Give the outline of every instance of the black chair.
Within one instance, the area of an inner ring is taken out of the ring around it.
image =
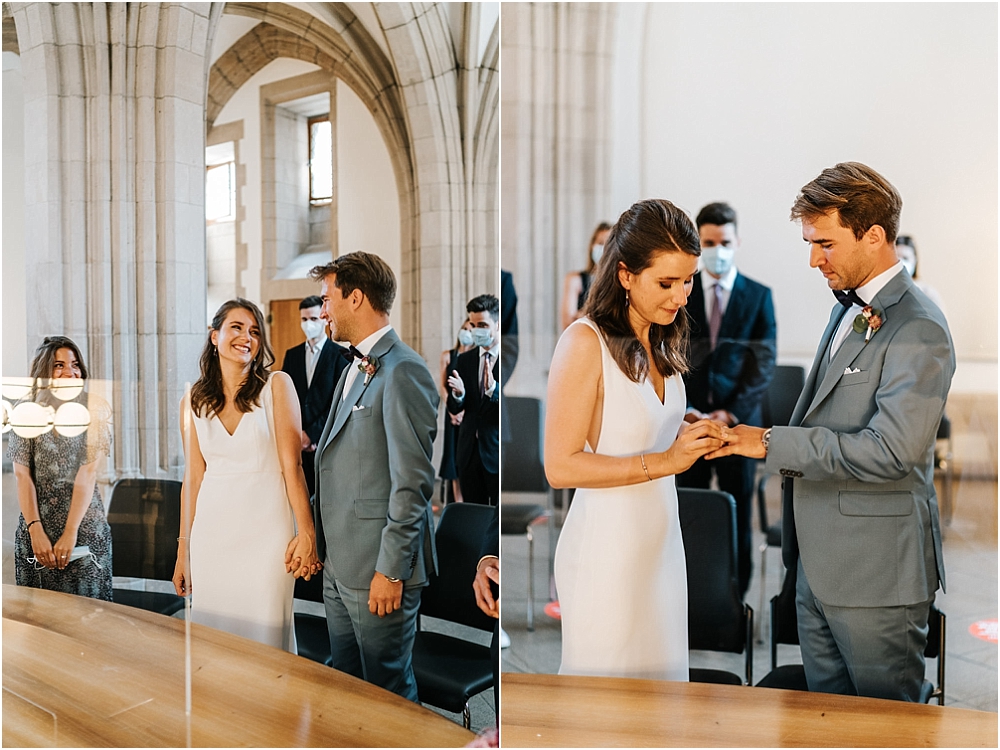
[[[413,649],[413,667],[421,702],[455,713],[462,713],[464,726],[470,728],[471,718],[468,703],[471,697],[493,686],[493,662],[490,647],[453,636],[425,630],[420,626],[423,617],[433,617],[492,633],[497,623],[478,608],[472,586],[484,536],[496,510],[489,506],[457,502],[443,508],[435,537],[438,560],[438,573],[431,578],[428,586],[423,589],[418,617],[418,628]]]
[[[503,445],[502,452],[503,462],[502,493],[548,493],[548,507],[536,504],[502,502],[500,527],[501,535],[524,535],[528,543],[527,621],[527,631],[534,631],[533,545],[534,541],[533,527],[547,521],[550,523],[550,539],[551,543],[552,491],[546,479],[542,460],[543,440],[543,410],[540,399],[504,396],[514,440]],[[550,575],[552,556],[550,543]]]
[[[294,625],[298,655],[328,666],[332,666],[332,655],[326,617],[296,611],[294,615]],[[324,603],[323,592],[323,575],[321,571],[307,581],[303,578],[296,579],[294,586],[294,598],[299,600]]]
[[[770,384],[762,399],[762,423],[764,427],[785,426],[789,424],[795,406],[804,386],[805,370],[800,366],[777,366]],[[781,548],[781,523],[769,524],[766,499],[766,486],[770,475],[765,474],[759,480],[757,488],[758,511],[761,531],[764,537],[759,549],[761,556],[759,576],[760,592],[759,612],[764,612],[767,552],[769,548]],[[758,642],[762,642],[760,631],[760,621],[758,621],[757,631]]]
[[[787,571],[780,593],[771,599],[771,670],[756,686],[790,690],[808,691],[804,668],[802,664],[777,665],[778,644],[799,645],[795,599],[797,572],[795,568]],[[937,659],[937,686],[925,679],[921,687],[920,701],[925,704],[936,698],[940,706],[945,704],[945,667],[946,615],[932,605],[929,615],[929,631],[924,653],[925,658]]]
[[[688,598],[688,636],[690,649],[745,654],[745,680],[728,671],[696,668],[690,670],[690,681],[735,684],[752,684],[753,645],[753,609],[743,602],[740,594],[737,569],[736,518],[735,502],[730,494],[714,490],[678,488],[679,515],[686,558]]]
[[[118,481],[112,487],[107,516],[112,535],[114,576],[164,581],[172,580],[176,564],[180,523],[181,481],[162,479],[126,478]],[[113,588],[113,600],[118,603],[170,616],[184,608],[184,598],[172,593]]]

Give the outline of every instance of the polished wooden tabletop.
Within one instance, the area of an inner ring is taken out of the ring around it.
[[[883,700],[740,686],[592,677],[504,673],[501,678],[501,742],[504,747],[642,747],[647,746],[786,747],[997,747],[997,714],[969,710]]]
[[[3,590],[3,746],[229,747],[234,746],[461,746],[474,739],[472,734],[448,719],[377,687],[301,657],[194,623],[191,628],[192,713],[185,713],[185,621],[120,605],[48,591],[4,585]]]

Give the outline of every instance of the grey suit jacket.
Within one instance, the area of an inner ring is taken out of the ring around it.
[[[341,401],[347,373],[346,369],[338,381],[329,418],[318,445],[315,462],[316,498],[314,509],[319,555],[338,581],[351,588],[368,590],[375,572],[403,580],[406,586],[425,586],[429,575],[436,570],[431,501],[434,486],[433,443],[436,431],[438,398],[436,383],[422,358],[389,330],[371,350],[379,365],[366,386],[364,373],[359,372],[345,400]]]
[[[937,501],[933,481],[933,451],[937,431],[955,368],[953,345],[944,315],[914,284],[905,271],[889,280],[871,304],[883,312],[883,326],[865,343],[865,334],[851,331],[827,365],[830,341],[843,315],[853,313],[836,304],[789,427],[774,427],[764,470],[784,475],[782,535],[784,563],[790,569],[799,557],[814,594],[827,605],[862,607],[910,605],[927,600],[945,581]]]

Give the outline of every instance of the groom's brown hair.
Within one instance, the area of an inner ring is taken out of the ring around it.
[[[856,162],[844,162],[823,170],[817,178],[802,187],[791,209],[791,220],[814,219],[837,211],[841,226],[851,229],[856,239],[860,240],[873,225],[880,225],[885,232],[887,243],[893,243],[897,235],[902,204],[902,199],[894,187],[880,174],[866,165]]]
[[[336,275],[335,286],[340,290],[343,297],[347,297],[356,289],[360,289],[376,312],[388,314],[394,301],[396,290],[395,276],[387,263],[377,255],[359,251],[340,256],[328,264],[314,267],[309,273],[310,278],[320,283],[329,275]]]

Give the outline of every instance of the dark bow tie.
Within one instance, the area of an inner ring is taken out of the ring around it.
[[[354,345],[350,345],[346,349],[342,347],[340,348],[340,352],[343,357],[349,361],[353,361],[355,359],[363,359],[365,355],[363,355]]]
[[[867,306],[867,303],[859,297],[855,290],[837,290],[832,290],[834,295],[840,304],[847,308],[857,305],[863,308]]]

